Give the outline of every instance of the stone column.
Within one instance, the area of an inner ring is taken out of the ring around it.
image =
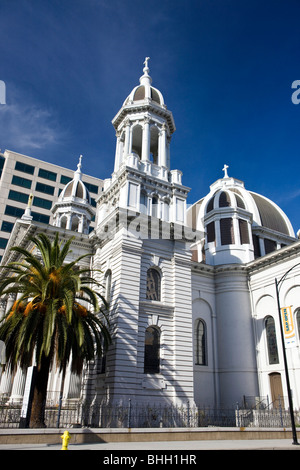
[[[115,159],[114,172],[117,172],[119,168],[121,163],[120,148],[120,135],[118,132],[116,135],[116,144]]]
[[[167,167],[167,152],[166,133],[166,126],[167,125],[163,124],[160,135],[160,143],[159,148],[160,152],[159,159],[159,164],[160,166]]]
[[[127,120],[126,125],[125,137],[124,154],[124,158],[126,158],[130,152],[130,122],[131,121]]]
[[[142,161],[148,161],[150,157],[150,119],[148,118],[146,118],[144,122],[143,132],[142,141]]]
[[[10,402],[17,403],[21,403],[23,399],[24,390],[26,378],[27,370],[21,369],[19,366],[18,368],[14,378],[13,383],[11,394],[9,401]]]
[[[1,377],[0,388],[0,395],[9,396],[11,391],[12,385],[12,374],[7,368],[3,373]]]

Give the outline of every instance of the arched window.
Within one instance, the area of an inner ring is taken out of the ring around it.
[[[60,220],[60,227],[64,229],[66,229],[67,223],[67,218],[66,216],[62,216]]]
[[[160,216],[159,211],[159,201],[157,197],[155,196],[153,196],[152,199],[152,216],[154,217],[158,217]]]
[[[149,268],[147,272],[147,280],[146,299],[149,300],[160,301],[161,299],[161,278],[160,274],[157,269],[153,268]]]
[[[133,127],[132,132],[132,152],[136,153],[139,157],[140,158],[141,158],[142,148],[142,132],[143,134],[142,127],[139,125],[137,125]]]
[[[276,334],[275,323],[274,318],[270,316],[266,318],[265,323],[266,336],[267,344],[268,356],[269,360],[269,364],[277,364],[279,363],[279,359],[278,352]]]
[[[224,192],[222,192],[219,197],[219,206],[220,208],[225,207],[229,207],[230,205],[230,197],[228,193]]]
[[[160,372],[160,332],[158,328],[151,326],[146,329],[145,336],[144,362],[144,373],[154,374]]]
[[[77,216],[73,216],[75,217],[72,217],[72,222],[71,229],[72,231],[76,231],[77,233],[79,225],[79,220]]]
[[[195,334],[195,364],[200,365],[207,365],[207,338],[206,325],[204,321],[200,319],[196,321]]]
[[[151,126],[150,131],[150,153],[152,156],[152,160],[154,164],[158,165],[158,138],[159,132],[157,126]]]

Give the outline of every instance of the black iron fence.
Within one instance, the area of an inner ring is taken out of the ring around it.
[[[49,428],[67,427],[65,428],[80,427],[109,428],[134,428],[199,427],[271,427],[282,428],[291,427],[289,411],[284,409],[280,406],[274,407],[270,404],[266,405],[263,401],[257,402],[253,408],[245,408],[237,405],[231,408],[198,406],[192,406],[188,403],[180,406],[169,404],[165,405],[134,403],[130,400],[121,404],[102,404],[77,400],[69,400],[68,402],[48,403],[45,409],[45,424]],[[3,402],[0,406],[0,428],[20,428],[21,406],[10,402]],[[296,425],[300,425],[300,411],[294,411]]]

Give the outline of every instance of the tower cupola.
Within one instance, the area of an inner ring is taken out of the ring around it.
[[[82,162],[82,156],[81,154],[73,179],[69,182],[66,185],[62,191],[57,201],[53,206],[51,210],[53,214],[53,224],[58,227],[64,228],[70,230],[88,234],[91,220],[95,213],[91,205],[91,198],[88,190],[82,180],[82,174],[81,170]]]
[[[117,207],[129,210],[169,222],[185,223],[186,201],[189,189],[182,185],[182,173],[178,170],[171,170],[170,163],[170,141],[175,129],[175,125],[172,112],[168,110],[162,94],[158,89],[153,87],[148,63],[150,58],[146,57],[144,63],[143,74],[139,80],[139,84],[134,87],[123,103],[121,108],[112,121],[116,134],[116,145],[114,169],[112,177],[104,181],[104,190],[98,200],[97,224],[100,225]]]
[[[157,177],[167,181],[170,162],[169,148],[171,136],[175,130],[175,124],[172,114],[166,107],[162,93],[157,89],[152,86],[152,80],[148,64],[149,58],[147,56],[144,62],[143,74],[139,80],[140,84],[134,88],[125,100],[120,110],[114,118],[112,122],[115,129],[117,138],[114,173],[116,173],[124,163],[128,163],[137,167],[148,174],[153,174]]]

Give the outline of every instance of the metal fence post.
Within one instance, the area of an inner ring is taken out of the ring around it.
[[[131,426],[131,399],[129,399],[128,406],[128,428],[132,427]]]

